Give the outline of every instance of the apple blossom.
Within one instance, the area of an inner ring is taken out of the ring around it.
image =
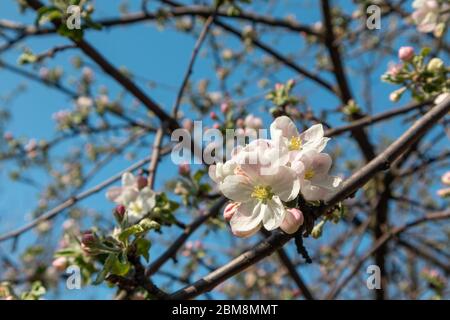
[[[124,205],[127,209],[127,214],[128,222],[132,224],[140,220],[154,208],[156,201],[156,195],[147,185],[147,180],[144,185],[142,177],[136,177],[128,172],[122,175],[122,187],[113,187],[108,190],[106,195],[108,199],[118,204]]]
[[[314,150],[310,150],[302,154],[299,154],[294,160],[291,165],[297,174],[301,182],[301,193],[306,201],[312,201],[325,200],[325,198],[337,192],[340,188],[343,180],[339,177],[331,176],[328,174],[331,167],[332,161],[331,157],[325,153],[320,153]]]
[[[295,156],[299,152],[305,152],[309,150],[314,150],[318,152],[322,151],[326,146],[327,142],[331,139],[324,137],[324,131],[321,124],[317,124],[308,129],[304,132],[300,134],[293,121],[288,116],[282,116],[275,119],[275,121],[271,124],[270,129],[271,138],[279,143],[293,152],[292,156]]]
[[[262,226],[269,231],[280,227],[286,215],[286,210],[282,201],[287,202],[296,198],[300,188],[300,182],[293,170],[286,166],[281,166],[277,168],[276,173],[272,174],[261,174],[263,166],[261,163],[251,164],[245,163],[239,165],[239,172],[226,177],[220,187],[221,192],[228,198],[240,204],[236,210],[230,221],[232,232],[236,235],[242,237],[247,237],[252,235],[258,231]]]

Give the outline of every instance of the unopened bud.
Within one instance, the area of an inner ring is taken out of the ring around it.
[[[179,165],[178,170],[179,174],[185,176],[189,175],[190,171],[190,165],[187,163],[183,163]]]
[[[292,209],[288,209],[285,217],[280,227],[283,231],[289,234],[292,234],[298,231],[298,230],[303,223],[304,221],[303,213],[298,209],[294,208],[290,208]]]
[[[95,235],[92,231],[85,231],[87,232],[83,232],[82,236],[81,241],[82,244],[88,247],[96,243],[97,239]]]
[[[115,207],[114,214],[116,218],[119,222],[123,222],[122,221],[126,212],[126,207],[123,205],[119,205]]]
[[[427,66],[427,70],[431,72],[436,72],[442,70],[444,66],[444,62],[439,58],[434,58],[430,60]]]
[[[148,181],[146,177],[142,176],[138,176],[137,179],[137,183],[138,189],[142,189],[148,186]]]

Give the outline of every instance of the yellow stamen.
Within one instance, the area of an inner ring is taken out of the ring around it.
[[[310,180],[314,177],[315,173],[312,169],[307,169],[309,170],[306,170],[305,174],[305,178],[306,180]]]
[[[142,206],[136,201],[135,201],[131,203],[130,202],[129,207],[130,211],[136,212],[139,213],[143,210]]]
[[[273,196],[273,193],[271,192],[271,188],[266,186],[256,186],[253,191],[251,195],[251,197],[255,198],[262,201],[270,200]]]
[[[289,142],[289,146],[288,146],[290,151],[299,150],[301,150],[302,146],[302,142],[301,138],[297,136],[298,137],[292,137]]]

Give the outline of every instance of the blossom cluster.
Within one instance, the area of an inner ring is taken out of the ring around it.
[[[400,99],[405,92],[410,91],[413,98],[419,101],[425,101],[433,98],[437,99],[435,103],[441,102],[450,91],[450,82],[448,79],[449,70],[442,59],[436,57],[430,58],[427,62],[427,57],[432,50],[428,48],[424,48],[416,55],[414,48],[407,46],[403,46],[398,51],[399,63],[390,63],[389,67],[386,73],[382,76],[382,80],[388,83],[398,85],[402,85],[402,87],[393,91],[389,97],[391,101],[396,102]]]
[[[411,16],[414,22],[417,26],[417,31],[424,33],[433,33],[433,35],[437,37],[441,37],[444,33],[446,26],[446,21],[448,21],[449,16],[448,10],[450,6],[446,1],[434,0],[415,0],[412,4],[414,11]]]
[[[295,233],[303,223],[303,214],[297,207],[299,195],[306,201],[320,201],[325,199],[338,191],[342,184],[342,178],[329,175],[332,162],[331,156],[322,152],[330,139],[324,136],[324,131],[321,124],[317,124],[300,134],[292,120],[286,116],[282,116],[275,119],[270,127],[271,139],[256,139],[244,146],[237,147],[233,150],[231,158],[224,162],[220,162],[209,167],[209,174],[212,180],[217,183],[220,191],[231,201],[224,210],[224,218],[229,221],[232,231],[236,236],[247,237],[256,233],[262,226],[269,231],[278,228],[289,234]]]

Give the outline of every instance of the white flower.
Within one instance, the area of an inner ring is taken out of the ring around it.
[[[280,227],[286,215],[286,210],[282,201],[291,201],[297,197],[300,187],[300,182],[294,171],[286,166],[282,166],[278,167],[275,174],[261,174],[263,167],[260,162],[255,164],[243,164],[239,165],[239,173],[227,176],[224,180],[220,187],[221,192],[228,198],[240,204],[238,205],[230,221],[230,223],[233,233],[238,236],[245,237],[252,235],[258,231],[262,225],[269,231]],[[249,152],[246,156],[251,156]]]
[[[308,152],[306,151],[312,150],[320,152],[325,148],[327,143],[330,139],[324,136],[324,131],[321,124],[314,125],[302,133],[300,134],[293,121],[288,116],[282,116],[277,118],[276,118],[270,127],[271,138],[278,143],[279,143],[281,148],[287,148],[291,153],[291,158],[296,156],[299,153]]]
[[[293,170],[295,170],[301,182],[301,193],[306,201],[312,201],[325,200],[325,198],[337,192],[340,188],[342,184],[342,180],[340,177],[332,176],[328,174],[332,164],[332,159],[327,153],[319,153],[314,150],[310,150],[305,153],[298,155],[291,165]]]
[[[76,106],[82,110],[88,109],[88,108],[92,107],[93,103],[93,101],[90,97],[84,96],[80,96],[76,101]]]
[[[150,189],[146,184],[146,179],[143,177],[136,177],[128,172],[122,175],[122,187],[112,187],[108,190],[106,195],[108,199],[118,204],[124,205],[126,207],[127,211],[128,222],[132,224],[138,221],[144,217],[154,208],[156,201],[156,196],[153,190]]]

